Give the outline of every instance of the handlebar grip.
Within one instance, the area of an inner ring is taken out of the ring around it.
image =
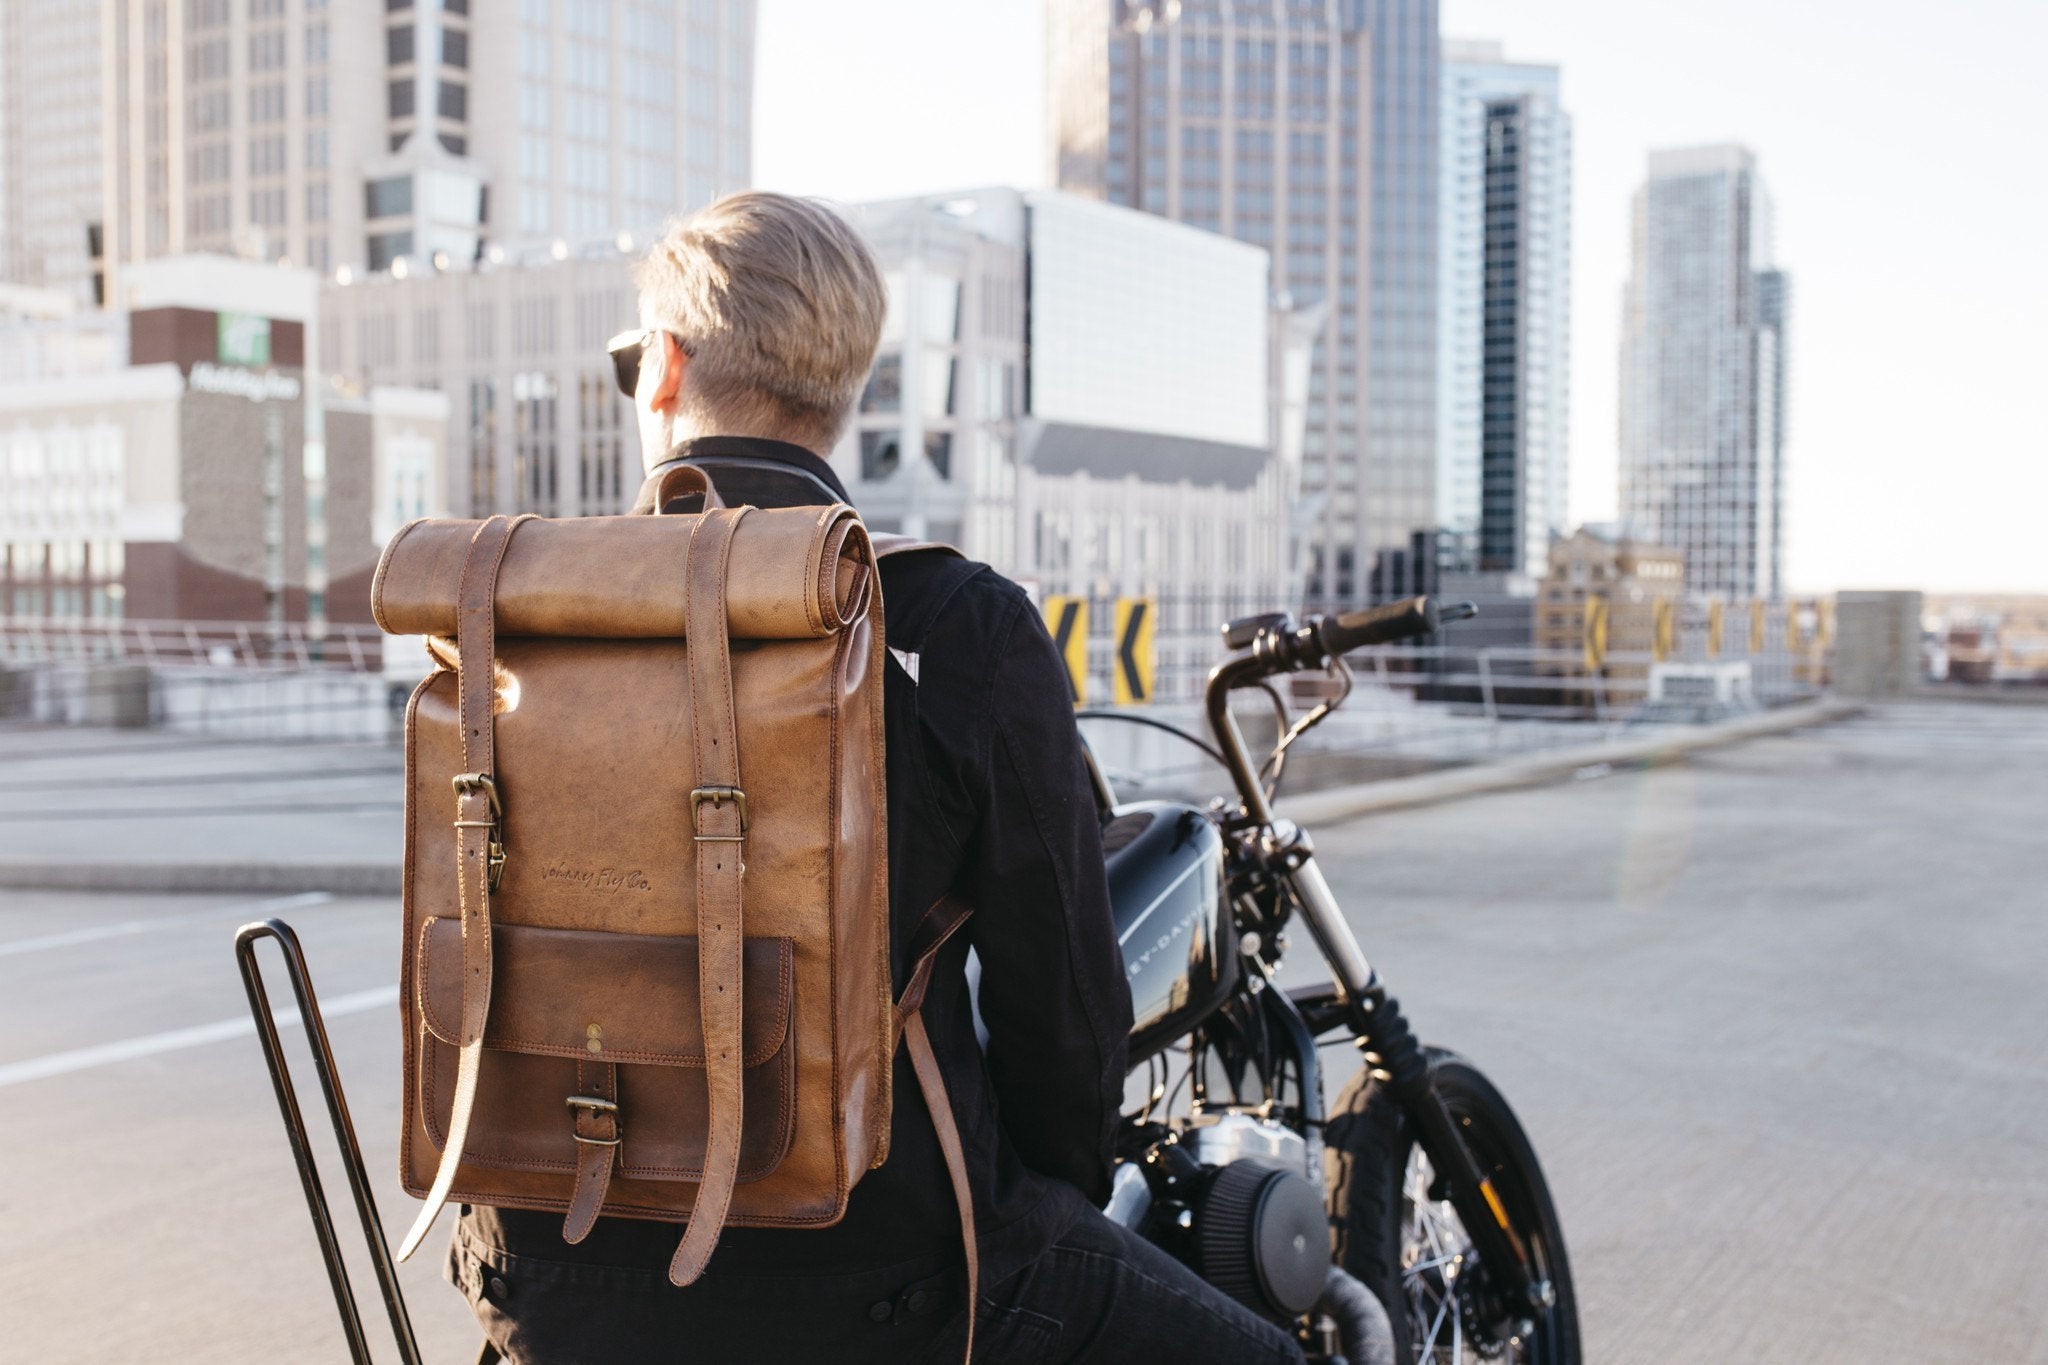
[[[1435,632],[1441,622],[1436,600],[1427,596],[1419,596],[1391,604],[1324,618],[1320,628],[1321,642],[1332,656],[1339,656],[1359,648],[1407,639]]]

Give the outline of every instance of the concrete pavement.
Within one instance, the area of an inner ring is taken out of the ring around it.
[[[1590,1360],[1619,1362],[2048,1361],[2047,1242],[2048,1014],[2040,1004],[2048,954],[2048,710],[1930,704],[1890,706],[1843,724],[1692,755],[1682,762],[1313,827],[1325,866],[1365,945],[1425,1037],[1464,1052],[1493,1076],[1520,1111],[1551,1176],[1573,1255]],[[340,1359],[342,1346],[256,1046],[236,1025],[244,1011],[228,945],[232,927],[257,913],[283,912],[303,933],[323,997],[352,1009],[329,1023],[386,1220],[396,1231],[413,1206],[394,1185],[397,1042],[391,999],[397,906],[387,898],[302,898],[288,905],[222,896],[124,896],[0,892],[0,1151],[1,1301],[8,1305],[0,1358],[45,1361],[267,1362]],[[403,1270],[430,1360],[467,1361],[477,1340],[464,1307],[425,1256]]]
[[[217,740],[155,732],[12,728],[0,733],[0,887],[127,892],[284,893],[312,889],[354,894],[396,894],[400,888],[401,752],[395,745]],[[1375,753],[1369,765],[1388,770],[1380,779],[1305,791],[1307,773],[1295,774],[1281,812],[1311,826],[1375,812],[1558,780],[1588,766],[1666,762],[1693,751],[1840,719],[1858,707],[1824,699],[1703,726],[1658,726],[1609,738],[1448,766],[1419,757]],[[1357,765],[1324,762],[1326,771]]]

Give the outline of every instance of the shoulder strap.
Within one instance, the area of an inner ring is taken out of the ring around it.
[[[978,1304],[979,1256],[972,1197],[964,1151],[947,1091],[920,1012],[940,950],[971,916],[971,906],[949,894],[930,907],[912,935],[913,972],[893,1012],[897,1033],[907,1050],[944,1156],[959,1213],[967,1270],[966,1320],[967,1335],[963,1361],[972,1361],[975,1316]]]
[[[418,1249],[448,1198],[460,1164],[475,1101],[492,985],[490,897],[504,869],[503,807],[494,772],[494,719],[495,589],[504,554],[514,531],[531,516],[492,516],[478,528],[468,550],[459,584],[457,626],[459,710],[464,771],[454,777],[463,976],[457,1076],[443,1153],[425,1204],[397,1253],[402,1262]]]

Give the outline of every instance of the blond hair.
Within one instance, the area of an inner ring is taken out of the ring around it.
[[[674,223],[635,270],[644,322],[675,331],[691,356],[676,418],[701,433],[767,436],[829,452],[849,419],[874,359],[886,310],[886,292],[873,255],[856,230],[820,202],[753,190],[732,194]]]

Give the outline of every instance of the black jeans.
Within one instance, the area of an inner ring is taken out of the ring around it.
[[[715,1268],[689,1290],[675,1290],[661,1272],[547,1261],[502,1253],[458,1232],[449,1268],[489,1336],[515,1365],[637,1365],[641,1362],[769,1365],[781,1361],[939,1365],[960,1358],[965,1324],[958,1307],[965,1280],[957,1262],[930,1259],[839,1278],[720,1275]],[[976,1322],[976,1365],[1064,1365],[1071,1361],[1121,1365],[1302,1365],[1303,1356],[1288,1333],[1219,1293],[1163,1251],[1092,1211],[1069,1228],[1038,1260],[999,1284],[983,1286]]]

